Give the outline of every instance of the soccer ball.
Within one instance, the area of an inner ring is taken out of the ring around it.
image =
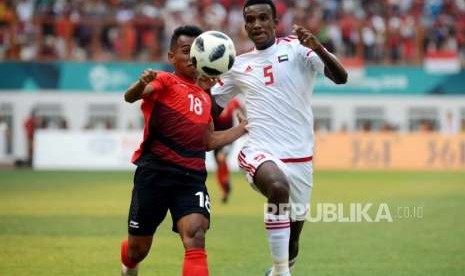
[[[236,53],[233,41],[224,33],[216,31],[207,31],[198,36],[193,42],[190,51],[190,57],[194,66],[200,73],[209,77],[217,77],[231,69],[235,59]]]

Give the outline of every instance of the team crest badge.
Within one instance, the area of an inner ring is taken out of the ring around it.
[[[265,158],[266,156],[263,154],[259,154],[255,156],[254,159],[255,161],[259,161]]]

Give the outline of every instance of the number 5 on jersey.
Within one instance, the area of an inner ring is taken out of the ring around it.
[[[268,65],[263,68],[264,72],[265,81],[265,85],[270,85],[274,83],[274,76],[272,70],[272,65]]]

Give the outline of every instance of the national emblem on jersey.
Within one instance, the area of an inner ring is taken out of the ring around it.
[[[286,54],[278,56],[278,62],[280,63],[286,61],[290,60],[289,59],[288,55]]]

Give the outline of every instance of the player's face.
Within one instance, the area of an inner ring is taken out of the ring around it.
[[[276,21],[273,17],[272,8],[267,4],[257,4],[246,7],[244,11],[245,27],[248,37],[252,40],[255,45],[256,49],[263,49],[273,44],[275,40],[275,35]]]
[[[168,54],[169,59],[170,63],[175,67],[175,72],[185,77],[194,79],[197,73],[197,72],[191,61],[189,54],[190,54],[190,49],[195,37],[191,37],[183,35],[178,37],[176,45],[172,48]]]

